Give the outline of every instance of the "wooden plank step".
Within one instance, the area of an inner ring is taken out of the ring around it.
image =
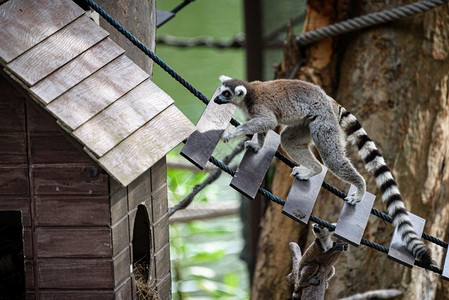
[[[181,151],[181,155],[202,170],[205,166],[213,152],[236,109],[236,106],[232,105],[220,105],[212,101],[210,101],[198,122],[196,126],[197,130],[191,135],[184,146]],[[211,99],[215,99],[219,92],[218,88],[217,88]]]
[[[110,39],[106,38],[71,61],[30,88],[31,92],[40,100],[47,104],[104,66],[120,55],[125,51]]]
[[[398,233],[397,228],[395,228],[391,242],[388,254],[388,258],[389,258],[410,268],[414,266],[415,259],[412,254],[408,251],[402,241],[401,237]],[[424,227],[426,220],[410,212],[407,212],[414,229],[418,236],[421,238]]]
[[[2,61],[8,63],[37,44],[53,34],[74,20],[83,15],[86,12],[72,1],[64,0],[59,1],[49,0],[10,0],[0,6],[0,28],[3,28],[0,32],[0,57]]]
[[[82,16],[51,36],[9,63],[6,67],[10,70],[25,82],[30,87],[68,62],[100,41],[107,37],[109,33],[94,23],[91,19],[86,16]]]
[[[275,132],[270,130],[266,135],[265,141],[263,147],[256,153],[251,149],[247,149],[243,158],[230,184],[235,189],[249,198],[254,199],[267,171],[280,143],[280,136]],[[257,135],[254,135],[253,141],[257,141]]]
[[[443,279],[448,280],[449,280],[449,249],[446,249],[446,254],[443,268],[442,277]]]
[[[173,105],[169,107],[139,129],[98,160],[99,164],[107,170],[122,184],[126,186],[148,169],[184,139],[194,132],[195,128],[187,118]]]
[[[286,200],[286,202],[283,208],[282,213],[288,216],[294,220],[302,223],[307,224],[309,220],[318,195],[328,169],[324,166],[322,172],[312,177],[308,180],[300,180],[295,177]]]
[[[111,105],[74,131],[73,134],[94,153],[100,157],[110,150],[124,139],[150,120],[163,110],[173,103],[173,100],[149,79],[143,82]]]
[[[351,205],[345,202],[342,210],[339,217],[334,234],[334,236],[351,244],[357,247],[359,246],[368,221],[375,198],[373,194],[366,192],[363,198],[360,202],[355,205]],[[352,184],[347,194],[350,195],[356,191],[355,185],[354,187]]]
[[[127,57],[122,55],[62,95],[50,103],[47,108],[71,130],[74,130],[128,92],[150,76],[142,70]]]

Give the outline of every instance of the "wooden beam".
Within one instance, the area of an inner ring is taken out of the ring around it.
[[[267,171],[280,143],[280,136],[275,132],[270,130],[266,135],[265,141],[263,147],[257,152],[255,152],[251,149],[247,149],[245,154],[230,184],[235,189],[251,199],[254,199]],[[253,141],[256,141],[258,135],[254,135]]]
[[[334,234],[334,236],[347,242],[354,246],[358,247],[359,246],[368,221],[375,198],[373,194],[366,192],[363,198],[360,202],[355,205],[351,205],[345,202],[343,208],[338,220]],[[348,192],[348,196],[355,192],[356,189],[352,184]]]
[[[308,180],[300,180],[295,178],[292,184],[284,206],[282,212],[284,214],[288,216],[294,220],[302,223],[307,224],[309,220],[318,195],[327,172],[327,168],[323,166],[323,171],[319,174],[314,176]]]

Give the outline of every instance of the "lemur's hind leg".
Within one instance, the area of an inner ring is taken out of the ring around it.
[[[306,126],[301,126],[286,126],[281,133],[281,143],[283,148],[291,158],[298,162],[304,168],[294,167],[291,175],[296,177],[301,180],[306,180],[322,171],[322,165],[316,158],[309,149],[309,145],[312,141],[309,128]]]
[[[366,190],[365,180],[357,171],[346,156],[344,147],[344,143],[340,140],[341,136],[339,130],[339,126],[336,119],[332,118],[323,119],[319,117],[311,122],[309,126],[312,138],[317,148],[324,163],[329,169],[334,174],[340,179],[352,184],[358,189],[353,195],[349,195],[346,199],[348,203],[353,205],[362,200]]]

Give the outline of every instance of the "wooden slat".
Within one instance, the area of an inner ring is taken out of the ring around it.
[[[51,289],[53,290],[39,290],[39,300],[62,300],[60,299],[69,300],[82,300],[103,299],[115,299],[112,290],[87,290],[89,291],[83,290],[57,290]],[[132,299],[130,298],[121,298],[124,299]]]
[[[83,16],[29,50],[9,63],[6,67],[10,70],[25,82],[30,87],[59,68],[109,35],[107,31],[98,26],[87,16]]]
[[[68,259],[41,259],[37,261],[37,274],[40,288],[49,289],[110,289],[114,287],[112,260],[110,259]]]
[[[128,218],[123,218],[123,219],[113,226],[112,227],[112,256],[116,256],[126,248],[128,248],[130,242],[128,224]]]
[[[288,216],[294,220],[302,223],[307,224],[308,222],[319,193],[326,174],[327,172],[327,168],[323,166],[322,172],[312,177],[308,180],[300,180],[295,177],[290,189],[287,197],[286,202],[283,208],[282,213]]]
[[[193,125],[175,106],[172,105],[162,112],[102,157],[97,161],[119,181],[126,186],[147,170],[167,153],[192,133],[195,129]]]
[[[128,58],[122,55],[59,97],[50,103],[46,108],[67,125],[69,129],[74,130],[132,89],[150,76],[142,70]]]
[[[122,284],[115,290],[114,295],[114,299],[124,299],[122,300],[129,299],[136,299],[135,295],[133,298],[132,283],[133,279],[131,278],[130,278]]]
[[[363,198],[360,202],[355,205],[349,205],[348,203],[344,203],[344,205],[335,229],[334,236],[343,240],[355,246],[359,246],[361,240],[370,216],[371,210],[374,203],[375,197],[373,194],[366,192]],[[350,195],[357,190],[352,184],[347,194]]]
[[[106,38],[71,61],[30,88],[31,92],[42,101],[47,104],[83,80],[120,55],[125,51],[110,39]]]
[[[97,176],[92,176],[92,168],[98,168],[93,165],[86,165],[74,166],[70,165],[64,166],[45,165],[43,166],[37,166],[31,169],[34,194],[38,196],[45,195],[108,195],[108,176],[105,174],[100,174]]]
[[[446,254],[444,262],[443,270],[442,274],[442,278],[446,280],[449,280],[449,249],[446,249]]]
[[[136,209],[138,205],[143,203],[147,200],[151,200],[151,174],[150,170],[148,170],[142,174],[128,186],[128,210],[130,211]]]
[[[158,252],[154,254],[155,262],[155,266],[157,279],[161,280],[161,279],[165,278],[170,271],[170,264],[168,263],[170,260],[170,245],[168,244]]]
[[[114,278],[115,286],[119,285],[126,280],[131,276],[130,272],[131,258],[129,247],[128,248],[113,259],[114,269]]]
[[[38,226],[106,226],[110,225],[109,200],[108,196],[94,196],[76,197],[66,196],[62,201],[60,197],[47,197],[43,198],[39,197],[34,199],[35,205],[35,213],[34,220]]]
[[[4,195],[0,190],[0,195],[2,195],[2,199],[0,202],[0,211],[15,211],[13,210],[21,211],[22,215],[22,225],[25,226],[31,226],[32,222],[31,221],[31,214],[30,210],[31,206],[30,201],[28,198],[24,198],[20,197],[21,198],[11,197],[5,197],[5,193]],[[4,170],[0,169],[0,173]],[[26,193],[28,194],[28,192],[26,189]]]
[[[151,200],[152,206],[151,204],[152,210],[152,218],[155,222],[161,219],[168,211],[167,190],[167,186],[165,185],[158,190],[152,193]]]
[[[27,127],[28,131],[33,132],[37,131],[54,132],[60,132],[61,130],[60,126],[57,123],[55,118],[41,107],[34,101],[28,100],[26,103],[26,113]]]
[[[412,268],[414,264],[415,259],[412,254],[408,251],[403,243],[400,235],[398,232],[397,228],[395,228],[388,253],[388,258],[389,258],[410,268]],[[418,237],[421,237],[424,227],[426,220],[410,212],[407,212],[414,229]]]
[[[18,197],[23,196],[29,196],[28,175],[28,169],[25,165],[24,167],[0,167],[0,195],[4,196],[9,195]]]
[[[159,295],[164,299],[168,299],[170,298],[171,284],[171,275],[169,274],[163,279],[158,279],[156,283],[156,289]]]
[[[38,227],[35,230],[37,257],[41,258],[48,257],[101,257],[112,257],[111,233],[111,229],[107,227],[75,228],[64,228]]]
[[[0,164],[25,164],[28,162],[27,157],[26,132],[16,132],[2,133],[0,130]]]
[[[150,80],[146,80],[138,86],[115,102],[72,133],[100,158],[107,152],[154,117],[168,106],[173,103],[173,100]]]
[[[68,140],[69,136],[65,136],[60,132],[30,132],[30,143],[29,147],[31,152],[30,161],[32,164],[69,163],[89,163],[92,161],[89,156],[80,149],[77,148]]]
[[[0,32],[0,58],[8,63],[15,58],[40,42],[85,13],[81,8],[72,1],[64,0],[59,1],[49,0],[43,0],[39,1],[33,0],[11,0],[0,6],[0,28],[3,28]]]
[[[153,234],[154,244],[154,253],[158,252],[169,243],[169,234],[168,230],[169,226],[168,215],[167,215],[153,225],[153,229],[152,231],[154,235]]]
[[[267,171],[280,143],[280,136],[275,132],[270,130],[266,135],[265,141],[263,146],[257,153],[248,148],[230,184],[235,189],[251,199],[254,199]],[[257,141],[257,135],[254,134],[253,141]]]
[[[208,161],[220,139],[224,131],[228,125],[236,108],[234,105],[220,105],[211,100],[204,111],[196,126],[197,130],[190,136],[185,145],[181,151],[181,155],[183,156],[199,168],[203,169]],[[214,99],[218,94],[219,90],[217,88],[211,99]]]

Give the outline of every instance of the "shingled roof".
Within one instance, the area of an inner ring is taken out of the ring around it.
[[[0,63],[2,71],[22,86],[30,97],[56,118],[59,125],[78,141],[87,153],[112,176],[125,186],[138,177],[195,130],[194,126],[173,104],[173,100],[149,79],[149,75],[129,59],[121,48],[108,37],[108,33],[86,16],[84,11],[70,0],[10,0],[0,6]]]

